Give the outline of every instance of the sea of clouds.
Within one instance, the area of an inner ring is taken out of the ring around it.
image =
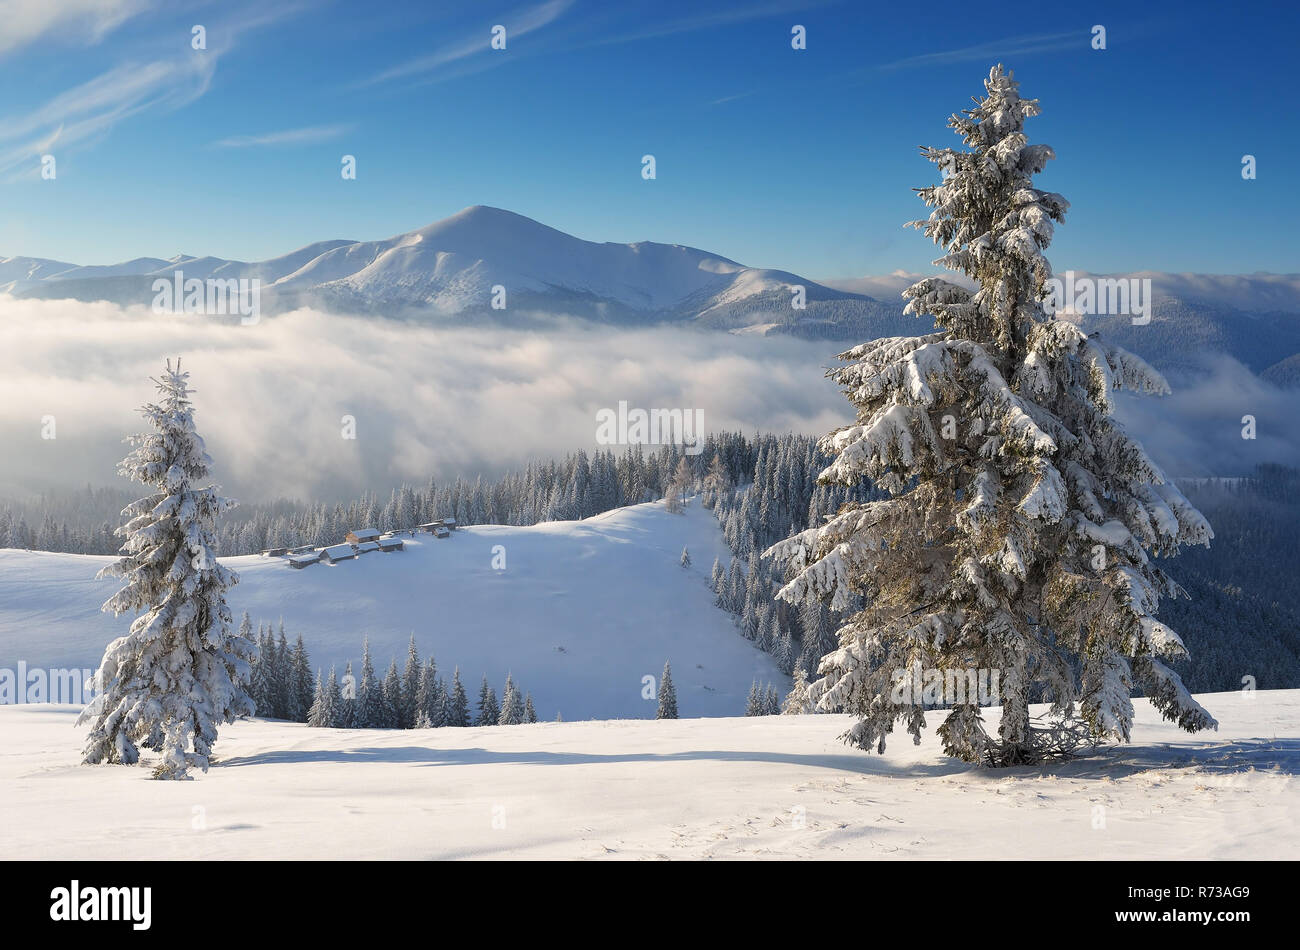
[[[11,354],[0,380],[0,443],[11,448],[0,459],[0,497],[53,487],[114,484],[124,437],[140,429],[137,408],[156,394],[150,381],[170,358],[181,357],[192,378],[197,423],[225,490],[246,499],[344,497],[369,489],[384,495],[394,483],[493,472],[598,446],[596,412],[625,400],[629,407],[700,409],[706,431],[824,432],[851,419],[851,408],[824,374],[837,345],[672,329],[619,330],[566,321],[530,322],[528,329],[435,326],[300,310],[246,326],[189,315],[156,315],[142,307],[0,298],[0,352]],[[356,440],[343,439],[343,416],[355,417]],[[56,439],[42,439],[43,418],[53,415]]]
[[[215,462],[215,477],[230,494],[256,501],[284,497],[330,500],[372,490],[384,496],[394,484],[480,473],[486,474],[596,446],[596,412],[625,400],[630,407],[700,409],[706,431],[733,430],[821,434],[852,419],[851,406],[824,374],[840,344],[673,328],[617,329],[566,321],[532,322],[524,329],[440,326],[301,310],[245,326],[189,315],[156,315],[146,308],[0,297],[0,349],[6,356],[0,391],[0,497],[22,497],[43,489],[122,484],[114,472],[126,449],[121,440],[141,427],[136,409],[155,395],[151,382],[167,358],[180,357],[192,375],[198,427]],[[1263,460],[1300,465],[1300,423],[1296,391],[1282,392],[1227,357],[1211,360],[1164,399],[1121,399],[1120,415],[1170,475],[1241,474]],[[1257,440],[1241,439],[1242,415],[1256,416]],[[343,439],[343,416],[355,417],[356,440]],[[41,436],[53,416],[55,439]]]

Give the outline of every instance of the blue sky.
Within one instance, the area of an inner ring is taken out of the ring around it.
[[[1297,69],[1294,45],[1300,14],[1281,4],[900,4],[643,0],[517,0],[509,3],[171,2],[144,0],[0,0],[0,255],[40,256],[88,264],[181,253],[259,260],[326,238],[374,239],[413,229],[477,203],[507,208],[589,240],[682,242],[742,261],[824,278],[928,269],[936,249],[902,223],[924,212],[911,190],[935,178],[916,146],[956,144],[944,121],[978,94],[990,64],[1004,60],[1045,111],[1029,128],[1030,139],[1055,146],[1059,158],[1039,180],[1074,205],[1050,253],[1057,270],[1297,271]],[[656,156],[658,179],[643,181],[640,160],[647,152]],[[357,180],[340,178],[342,155],[357,156]],[[1242,181],[1241,159],[1256,155],[1259,179]],[[794,24],[807,27],[807,50],[790,48]],[[495,24],[506,26],[506,50],[488,48]],[[55,155],[57,178],[39,178],[43,154]],[[194,24],[206,28],[207,50],[190,49]],[[1106,26],[1107,49],[1091,49],[1093,25]]]

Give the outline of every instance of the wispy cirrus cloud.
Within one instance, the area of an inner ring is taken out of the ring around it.
[[[39,157],[56,149],[61,153],[90,144],[107,134],[118,123],[142,112],[178,110],[203,96],[210,88],[219,60],[233,49],[241,36],[306,10],[306,3],[287,3],[270,10],[249,6],[226,13],[219,19],[210,18],[206,31],[207,49],[194,51],[187,41],[179,54],[151,59],[136,58],[114,66],[24,112],[0,116],[0,172],[10,182],[39,175]],[[105,7],[119,7],[125,4],[106,0]],[[21,6],[26,0],[12,0]],[[62,0],[54,4],[62,8]]]
[[[590,46],[613,45],[689,33],[812,9],[826,5],[830,0],[779,0],[763,4],[743,6],[674,18],[650,18],[657,21],[652,27],[624,32],[612,31],[585,45]]]
[[[227,148],[275,147],[314,144],[334,140],[350,132],[355,127],[345,124],[335,124],[291,129],[259,134],[227,137],[212,143],[214,146]]]
[[[485,69],[507,61],[503,58],[490,59],[490,33],[480,30],[443,45],[427,55],[403,62],[359,82],[358,87],[370,86],[402,79],[413,80],[434,81]],[[511,39],[537,31],[556,21],[573,5],[574,0],[548,0],[540,4],[503,15],[498,22],[506,28],[507,45]],[[447,70],[479,54],[483,57],[475,67]]]
[[[106,133],[120,121],[147,110],[180,108],[202,96],[209,88],[216,65],[216,56],[122,64],[54,97],[30,112],[0,121],[0,143],[12,143],[0,149],[0,173],[10,173],[29,163],[31,167],[17,176],[21,178],[37,174],[37,162],[42,154],[87,143]]]
[[[52,38],[86,44],[97,43],[128,20],[152,6],[149,0],[0,0],[0,58],[41,39]]]
[[[977,61],[993,61],[1010,57],[1021,57],[1074,48],[1085,48],[1089,41],[1089,35],[1082,30],[1056,33],[1031,35],[998,40],[956,49],[922,54],[879,65],[879,70],[891,70]]]
[[[708,104],[711,106],[717,106],[752,96],[755,92],[750,91],[722,97],[712,100]]]

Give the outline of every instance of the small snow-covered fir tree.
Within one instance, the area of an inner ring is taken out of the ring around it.
[[[684,545],[680,558],[680,565],[684,568],[689,568],[691,565],[691,558],[688,549]]]
[[[153,776],[162,779],[186,779],[192,766],[206,771],[219,724],[254,714],[254,704],[246,691],[257,646],[234,629],[224,594],[238,577],[217,561],[214,537],[217,516],[235,505],[206,484],[212,463],[195,428],[188,378],[178,361],[155,380],[161,399],[140,410],[152,431],[130,438],[133,449],[118,468],[121,474],[155,490],[122,511],[128,520],[116,533],[123,538],[122,557],[99,574],[125,579],[125,586],[103,605],[113,615],[142,611],[126,635],[108,644],[95,680],[101,696],[84,711],[79,722],[93,722],[84,755],[85,763],[137,763],[140,745],[162,754]]]
[[[303,637],[299,633],[291,654],[291,668],[295,688],[294,721],[304,721],[313,702],[315,693],[312,684],[309,655],[306,649]]]
[[[330,728],[340,728],[344,723],[345,715],[342,695],[335,668],[331,667],[330,677],[326,687],[326,695],[325,706],[321,713],[321,725]]]
[[[781,706],[779,693],[774,685],[768,683],[764,700],[764,715],[779,715],[781,711]]]
[[[402,677],[402,685],[399,704],[399,727],[404,728],[414,727],[419,708],[418,698],[422,671],[422,666],[413,632],[409,641],[407,658]]]
[[[798,715],[813,712],[808,696],[808,682],[806,674],[802,667],[797,667],[794,673],[792,690],[788,693],[782,708],[782,715]]]
[[[538,718],[536,712],[531,692],[526,694],[525,705],[524,722],[527,724],[534,724],[538,722]]]
[[[314,698],[307,715],[307,725],[314,727],[325,727],[329,722],[328,694],[321,674],[318,670],[315,686]]]
[[[447,703],[447,725],[455,727],[468,727],[470,723],[470,711],[467,696],[459,675],[459,669],[455,668],[453,676],[453,681]]]
[[[500,709],[495,692],[490,686],[485,673],[482,680],[478,703],[478,717],[475,723],[476,726],[492,726],[498,723]]]
[[[506,682],[503,692],[500,712],[498,718],[498,725],[515,725],[522,724],[524,720],[524,708],[522,699],[513,681],[512,676],[508,673]]]
[[[703,483],[704,492],[703,501],[706,507],[712,508],[726,499],[731,489],[730,477],[725,465],[718,454],[714,453]]]
[[[932,316],[939,329],[929,335],[874,340],[840,354],[847,365],[830,372],[857,409],[857,421],[826,436],[820,445],[835,461],[819,475],[821,483],[855,486],[870,478],[891,497],[844,507],[827,521],[774,546],[769,552],[794,570],[779,596],[791,602],[824,597],[836,610],[848,610],[856,591],[866,602],[839,630],[839,648],[824,657],[810,692],[819,709],[858,716],[846,739],[855,746],[880,749],[900,719],[918,743],[925,718],[919,690],[892,692],[899,673],[912,669],[1000,672],[1001,721],[996,736],[987,734],[976,700],[956,704],[938,730],[948,755],[999,765],[1036,761],[1103,738],[1128,740],[1132,718],[1131,687],[1141,683],[1155,708],[1189,732],[1217,725],[1167,664],[1186,653],[1176,633],[1155,618],[1160,598],[1184,593],[1151,559],[1175,555],[1181,544],[1209,544],[1211,527],[1113,417],[1115,390],[1164,395],[1169,386],[1147,363],[1072,322],[1045,314],[1052,271],[1043,253],[1068,206],[1063,197],[1034,187],[1033,178],[1055,153],[1026,139],[1024,120],[1039,113],[1037,100],[1022,99],[1012,76],[997,65],[975,107],[948,120],[968,148],[922,150],[943,171],[942,183],[918,190],[932,214],[916,224],[946,252],[939,262],[978,283],[974,291],[934,277],[906,289],[908,313]],[[1048,720],[1030,721],[1030,695],[1051,702]]]
[[[686,504],[686,500],[694,483],[694,474],[686,457],[681,456],[665,490],[665,509],[671,513],[682,513]]]
[[[376,677],[367,637],[363,642],[362,675],[356,686],[355,713],[355,721],[353,725],[357,728],[382,728],[386,720],[386,715],[382,682]]]
[[[676,692],[671,676],[670,664],[666,662],[661,678],[657,697],[658,703],[656,719],[678,719],[678,712]]]
[[[764,701],[760,694],[758,685],[756,680],[754,680],[748,695],[745,716],[750,717],[758,716],[764,714]]]
[[[417,718],[422,716],[427,723],[426,727],[439,727],[445,724],[445,701],[437,674],[436,663],[431,655],[420,672],[416,696]]]
[[[402,689],[402,680],[395,657],[391,662],[382,684],[383,709],[380,728],[405,728],[401,725]]]

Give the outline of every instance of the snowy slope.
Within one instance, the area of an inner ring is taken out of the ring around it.
[[[262,281],[265,313],[308,302],[361,311],[421,308],[446,315],[489,312],[493,286],[504,286],[510,309],[544,309],[616,321],[704,318],[709,325],[751,325],[756,310],[773,310],[784,320],[815,319],[819,310],[833,305],[839,315],[870,307],[866,297],[831,289],[791,273],[750,268],[721,256],[690,247],[649,242],[626,244],[588,242],[505,210],[476,205],[426,227],[379,241],[325,241],[275,259],[253,263],[179,255],[166,261],[150,259],[103,267],[83,267],[33,259],[0,260],[0,290],[18,295],[145,303],[152,299],[151,280],[182,270],[186,278],[256,278]],[[791,310],[792,286],[804,285],[810,310],[802,313]]]
[[[398,731],[342,731],[255,720],[222,727],[214,768],[190,782],[150,782],[147,768],[78,766],[85,729],[73,729],[74,709],[54,706],[0,706],[0,853],[27,858],[113,859],[746,858],[908,859],[1289,859],[1300,846],[1300,690],[1213,694],[1198,697],[1221,720],[1220,732],[1189,737],[1138,700],[1132,743],[1080,761],[1044,769],[982,770],[943,757],[933,731],[940,718],[932,715],[920,746],[896,737],[882,756],[851,750],[836,740],[850,720],[837,716],[544,723],[528,726]]]
[[[714,517],[694,503],[681,516],[666,513],[660,502],[625,508],[579,522],[554,522],[527,528],[485,526],[462,529],[446,539],[408,538],[407,550],[293,570],[282,560],[253,556],[224,559],[241,577],[228,599],[237,619],[247,609],[255,620],[284,621],[290,637],[302,632],[316,667],[359,661],[362,638],[368,635],[380,676],[394,656],[403,664],[409,636],[414,633],[423,656],[432,650],[446,677],[459,665],[466,691],[474,695],[484,672],[499,692],[508,672],[533,695],[540,718],[653,717],[656,703],[642,698],[642,676],[659,677],[666,659],[671,662],[682,716],[742,715],[749,686],[755,678],[787,691],[789,683],[766,654],[739,635],[726,613],[713,606],[707,578],[714,558],[727,553]],[[14,669],[20,659],[31,668],[94,668],[108,642],[126,632],[131,617],[114,618],[98,611],[118,583],[93,577],[112,558],[0,550],[0,668]],[[506,571],[493,569],[494,547],[504,547]],[[693,567],[683,570],[678,559],[685,544],[692,553]]]

